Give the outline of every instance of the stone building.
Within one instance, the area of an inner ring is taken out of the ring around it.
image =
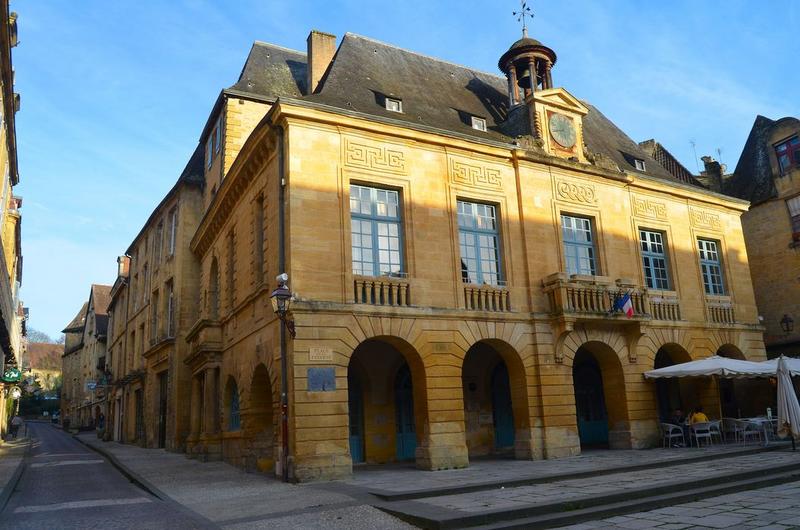
[[[26,351],[31,373],[39,381],[42,391],[48,396],[54,396],[58,387],[58,383],[62,375],[62,356],[64,352],[63,345],[59,344],[43,342],[30,342],[27,346]]]
[[[15,121],[15,114],[19,110],[20,98],[14,90],[14,71],[11,51],[17,44],[17,15],[9,10],[8,0],[0,0],[0,172],[0,254],[0,329],[0,345],[3,367],[19,367],[24,346],[23,338],[25,313],[18,295],[22,278],[21,223],[20,209],[22,205],[22,198],[14,196],[13,189],[19,182]],[[6,419],[4,411],[0,416],[0,434],[5,434]],[[0,410],[6,411],[5,392],[0,392]]]
[[[751,202],[750,210],[742,215],[742,224],[749,258],[757,304],[766,331],[764,337],[768,355],[772,358],[781,354],[798,355],[800,344],[800,233],[800,119],[791,116],[775,120],[757,115],[733,174],[726,178],[721,171],[719,181],[724,192]]]
[[[188,348],[186,336],[197,317],[197,295],[199,283],[199,266],[187,247],[202,214],[203,150],[198,148],[173,187],[153,212],[126,252],[119,260],[118,277],[112,289],[109,309],[111,317],[109,346],[110,372],[114,382],[112,408],[113,426],[107,437],[120,441],[133,442],[148,447],[163,447],[173,450],[183,450],[188,431],[189,374],[185,361]]]
[[[111,358],[116,385],[114,415],[122,440],[150,444],[162,421],[161,406],[175,409],[175,447],[203,460],[220,458],[246,468],[265,470],[300,481],[347,476],[355,464],[413,460],[422,469],[461,468],[480,455],[511,454],[522,460],[579,454],[582,446],[647,447],[658,438],[658,419],[675,406],[705,405],[710,412],[728,406],[709,382],[656,386],[642,378],[643,371],[716,353],[757,360],[765,357],[740,220],[749,203],[708,190],[691,176],[677,176],[653,146],[635,144],[596,108],[554,84],[555,51],[525,35],[499,58],[502,77],[428,57],[357,35],[346,34],[337,48],[335,36],[313,31],[305,53],[256,42],[236,84],[220,93],[200,138],[201,164],[184,212],[195,212],[185,223],[174,261],[194,273],[153,278],[152,238],[175,189],[156,210],[123,259],[112,295]],[[144,343],[165,321],[164,312],[144,308],[172,277],[179,311],[173,343]],[[294,298],[286,326],[277,319],[269,299],[279,273],[287,273]],[[163,404],[161,384],[172,390]]]
[[[104,422],[108,414],[106,402],[106,386],[109,376],[106,368],[108,316],[107,311],[110,300],[111,286],[92,284],[87,302],[76,316],[63,331],[65,339],[62,367],[64,386],[62,393],[62,410],[65,414],[62,420],[69,419],[71,428],[93,428]]]

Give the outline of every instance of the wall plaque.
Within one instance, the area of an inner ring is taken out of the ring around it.
[[[312,367],[307,369],[308,391],[311,392],[321,392],[336,391],[336,386],[335,369],[332,367]]]
[[[451,183],[481,188],[485,188],[502,189],[502,178],[499,170],[494,168],[490,168],[471,161],[460,160],[453,158],[449,158],[449,175]]]
[[[597,204],[597,199],[596,192],[594,186],[590,184],[578,183],[559,179],[556,183],[556,191],[559,199],[577,203],[590,204]]]
[[[405,154],[398,146],[392,145],[373,143],[368,143],[365,141],[356,141],[349,138],[344,138],[344,165],[388,172],[406,174]]]
[[[662,202],[638,197],[634,197],[633,202],[633,210],[635,216],[660,220],[667,220],[666,205]]]
[[[309,349],[309,353],[308,357],[310,362],[331,362],[333,359],[333,351],[331,348],[321,347],[312,347]]]

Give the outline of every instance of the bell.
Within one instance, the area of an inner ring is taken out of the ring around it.
[[[525,89],[531,89],[531,72],[529,67],[526,67],[518,78],[517,82],[519,87]]]

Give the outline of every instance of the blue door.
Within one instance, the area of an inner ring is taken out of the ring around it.
[[[409,366],[405,363],[398,372],[395,381],[397,440],[397,459],[401,461],[404,460],[411,460],[415,459],[416,441],[414,414],[412,381]]]
[[[504,362],[500,362],[493,371],[492,376],[492,395],[493,417],[495,432],[495,449],[500,449],[513,447],[515,434],[513,413],[508,372]]]
[[[575,358],[573,366],[573,380],[575,395],[577,422],[581,446],[607,446],[609,437],[607,412],[605,402],[601,369],[591,353],[580,350]]]
[[[349,371],[348,376],[349,427],[349,441],[351,456],[353,463],[360,463],[365,461],[364,446],[364,436],[363,397],[359,380],[356,375]]]

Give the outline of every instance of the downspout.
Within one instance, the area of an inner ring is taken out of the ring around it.
[[[289,479],[288,466],[288,454],[289,450],[288,435],[288,394],[287,390],[288,380],[286,327],[283,322],[279,322],[280,334],[281,403],[281,433],[282,443],[281,462],[282,480],[287,483]],[[279,187],[278,194],[278,267],[279,273],[285,272],[286,261],[285,250],[285,189],[286,183],[284,162],[285,164],[284,130],[279,124],[276,128],[278,151],[277,155],[278,173],[278,183]]]

